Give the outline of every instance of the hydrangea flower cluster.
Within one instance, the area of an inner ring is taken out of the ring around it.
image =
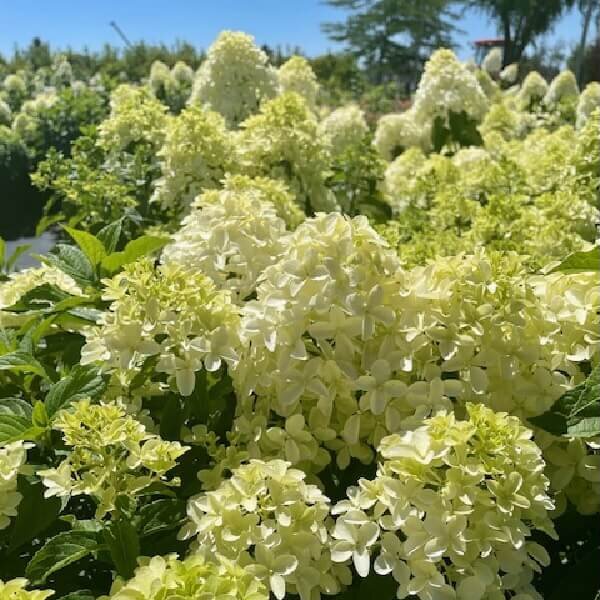
[[[509,85],[513,84],[516,82],[518,75],[518,63],[512,63],[503,68],[500,72],[499,76],[501,81]]]
[[[240,303],[254,292],[261,272],[284,252],[286,223],[280,215],[285,216],[296,224],[303,218],[292,197],[281,182],[262,178],[254,179],[244,176],[230,176],[225,180],[224,189],[207,191],[195,201],[193,210],[184,220],[181,228],[173,237],[173,242],[163,250],[162,263],[176,265],[195,273],[200,272],[210,277],[218,288],[231,291],[234,301]]]
[[[208,50],[206,58],[198,70],[194,83],[190,102],[205,105],[210,109],[222,114],[229,126],[236,126],[249,116],[255,113],[263,100],[273,97],[277,90],[277,72],[268,65],[268,56],[256,46],[253,37],[241,32],[223,31]]]
[[[488,108],[488,101],[475,76],[456,57],[452,51],[445,49],[441,49],[433,53],[427,64],[415,95],[413,108],[416,119],[421,123],[432,123],[436,117],[440,117],[446,122],[451,112],[457,114],[465,112],[467,116],[477,122],[481,121]]]
[[[283,180],[294,195],[300,207],[308,214],[321,210],[334,210],[336,206],[335,196],[325,186],[324,179],[328,164],[328,155],[323,141],[319,139],[317,119],[300,95],[289,91],[262,105],[260,113],[247,119],[242,125],[242,129],[238,138],[240,169],[244,174],[252,176],[263,176]]]
[[[197,554],[180,561],[174,554],[165,557],[157,556],[143,560],[132,578],[126,582],[118,578],[113,585],[110,595],[102,597],[98,600],[131,600],[135,599],[152,600],[268,600],[268,591],[254,576],[240,565],[222,558],[208,560],[201,555]],[[44,600],[35,598],[31,600]]]
[[[588,120],[593,111],[600,107],[600,82],[590,82],[585,88],[580,95],[576,110],[576,129],[582,129]]]
[[[494,48],[488,52],[483,61],[482,65],[482,69],[492,75],[498,75],[502,68],[503,57],[501,48]]]
[[[61,432],[65,444],[71,448],[69,454],[57,467],[38,471],[46,490],[45,497],[58,496],[66,500],[73,496],[84,495],[92,496],[97,501],[96,518],[101,518],[107,513],[115,510],[115,503],[120,496],[132,496],[156,482],[178,485],[177,478],[167,482],[165,474],[175,466],[177,459],[189,449],[178,442],[163,441],[158,435],[149,433],[141,423],[125,413],[124,409],[116,404],[92,405],[88,399],[76,403],[69,409],[61,411],[53,421],[53,428]]]
[[[428,150],[431,131],[431,123],[427,124],[417,120],[417,116],[414,110],[409,110],[403,113],[383,115],[378,121],[373,142],[381,156],[387,160],[393,160],[404,150],[415,147]]]
[[[307,60],[304,57],[295,55],[286,61],[278,70],[278,79],[281,93],[294,92],[303,97],[309,107],[314,110],[316,107],[316,102],[319,91],[319,85],[315,74]]]
[[[575,76],[571,70],[565,70],[557,75],[552,81],[548,89],[544,98],[544,102],[547,106],[552,107],[558,105],[561,101],[565,101],[569,99],[578,98],[579,94],[579,90]]]
[[[120,371],[120,377],[131,378],[149,356],[159,356],[157,370],[174,376],[177,388],[183,396],[191,395],[195,384],[195,372],[204,368],[208,371],[218,370],[223,362],[233,364],[237,361],[239,340],[238,336],[239,316],[227,292],[217,290],[208,276],[191,272],[174,264],[165,264],[155,269],[150,260],[143,260],[126,267],[123,271],[110,280],[106,280],[103,298],[112,302],[108,310],[102,316],[97,327],[88,330],[86,343],[82,350],[82,363],[101,362],[103,368]]]
[[[55,593],[51,590],[32,590],[30,591],[25,589],[28,584],[27,580],[23,578],[18,578],[5,582],[0,579],[0,597],[4,600],[44,600]]]
[[[184,61],[178,61],[172,69],[161,61],[157,60],[151,66],[148,84],[153,94],[159,99],[166,104],[175,112],[179,112],[184,106],[190,95],[194,76],[193,70]]]
[[[166,127],[164,143],[158,152],[162,175],[155,183],[155,190],[151,200],[159,203],[165,208],[187,209],[194,198],[205,189],[217,188],[227,171],[233,170],[235,164],[233,141],[220,114],[194,106],[185,109],[177,116],[170,119]]]
[[[108,150],[126,150],[134,143],[144,143],[157,150],[164,142],[167,119],[167,107],[151,95],[148,89],[127,84],[122,84],[112,92],[110,102],[111,112],[108,118],[99,125],[99,141],[102,147]]]
[[[4,529],[9,526],[11,517],[16,517],[19,504],[23,496],[17,491],[17,475],[27,472],[26,462],[28,449],[32,445],[21,441],[16,441],[0,447],[0,530]]]
[[[339,155],[345,150],[353,145],[359,144],[363,141],[369,130],[365,118],[364,112],[357,105],[349,105],[334,110],[319,123],[318,132],[319,137],[325,139],[333,155]]]
[[[339,515],[332,533],[331,559],[346,565],[352,561],[358,574],[365,577],[370,569],[370,557],[375,555],[374,570],[380,575],[392,574],[398,585],[397,598],[405,598],[414,595],[426,600],[442,598],[501,599],[509,592],[520,598],[541,598],[532,585],[533,574],[549,563],[549,557],[542,545],[528,539],[536,529],[555,536],[548,512],[554,507],[548,493],[548,480],[543,474],[544,463],[539,449],[518,418],[494,412],[481,405],[469,404],[465,421],[456,420],[453,414],[439,413],[414,430],[385,437],[378,446],[383,459],[374,480],[360,479],[358,487],[349,488],[348,499],[335,506],[331,512]]]
[[[545,97],[548,91],[549,86],[545,79],[536,71],[531,71],[525,78],[519,90],[518,95],[519,106],[524,109],[530,109],[540,103]]]
[[[12,119],[12,112],[9,105],[5,101],[0,98],[0,126],[10,126]]]
[[[188,522],[181,533],[183,538],[195,537],[196,551],[233,560],[265,585],[278,600],[282,600],[287,593],[299,595],[302,600],[320,599],[320,593],[335,594],[341,590],[342,581],[349,582],[349,570],[332,564],[328,550],[329,499],[315,486],[305,483],[305,472],[290,468],[290,464],[280,460],[264,461],[253,460],[233,471],[230,479],[223,482],[219,488],[191,499],[188,506]]]

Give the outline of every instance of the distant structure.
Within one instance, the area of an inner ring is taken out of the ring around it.
[[[475,49],[475,60],[477,64],[481,64],[487,53],[493,48],[497,47],[504,48],[504,38],[492,38],[490,39],[483,39],[474,41],[473,45]]]

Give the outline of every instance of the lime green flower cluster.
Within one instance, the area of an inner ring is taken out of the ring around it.
[[[290,58],[279,68],[278,73],[279,88],[282,93],[289,92],[294,92],[303,97],[309,107],[313,110],[316,108],[316,102],[319,91],[319,85],[315,74],[307,60],[304,57],[295,55]]]
[[[96,518],[101,518],[107,513],[115,510],[117,499],[122,496],[133,496],[157,481],[177,486],[178,479],[167,481],[165,474],[175,466],[177,459],[189,449],[178,442],[166,442],[156,435],[149,433],[141,423],[125,413],[124,409],[116,404],[92,405],[89,400],[80,400],[69,409],[59,412],[53,423],[53,428],[62,432],[64,443],[71,448],[69,453],[58,467],[37,471],[47,489],[45,497],[56,496],[66,499],[81,494],[91,496],[97,501]]]
[[[25,473],[28,469],[26,465],[27,451],[32,445],[21,441],[16,441],[0,447],[0,530],[4,529],[10,525],[10,518],[17,515],[18,506],[23,496],[17,490],[17,476],[21,473]]]
[[[165,264],[156,269],[150,260],[143,260],[126,267],[124,271],[105,282],[104,299],[112,301],[109,309],[101,316],[98,326],[87,331],[87,342],[82,351],[82,364],[98,361],[106,369],[121,371],[122,376],[131,378],[149,356],[159,356],[157,370],[173,376],[180,393],[186,397],[192,393],[195,383],[195,372],[204,368],[208,371],[218,370],[223,362],[234,365],[238,356],[238,313],[227,292],[217,290],[209,277],[200,273],[192,273],[174,264]]]
[[[264,584],[278,600],[282,600],[287,593],[298,594],[302,600],[319,599],[321,592],[328,594],[339,593],[343,583],[349,583],[351,578],[347,568],[332,564],[328,549],[329,499],[314,485],[305,484],[305,472],[289,468],[289,463],[279,460],[266,462],[254,460],[234,470],[229,480],[224,481],[218,489],[191,499],[188,505],[188,522],[181,533],[182,538],[196,537],[196,550],[201,553],[223,557],[234,561]]]
[[[158,152],[162,176],[154,183],[155,187],[152,201],[157,202],[164,208],[173,208],[183,211],[187,210],[192,200],[205,189],[218,188],[226,172],[231,170],[235,167],[233,141],[220,114],[194,106],[185,109],[177,116],[170,118],[166,126],[164,144]]]
[[[251,117],[242,123],[238,141],[238,152],[241,173],[252,176],[264,176],[284,181],[295,196],[298,204],[308,214],[322,210],[334,210],[336,206],[335,198],[332,192],[326,188],[324,181],[328,165],[328,155],[324,141],[319,139],[317,119],[300,95],[289,91],[262,105],[259,114]]]
[[[157,151],[164,142],[166,126],[168,118],[166,112],[168,108],[158,100],[145,88],[127,84],[122,84],[112,92],[110,101],[111,111],[109,117],[99,125],[99,145],[107,151],[115,151],[128,150],[134,144],[146,144]]]
[[[98,600],[268,600],[268,593],[264,586],[250,573],[241,566],[220,557],[213,557],[209,560],[200,555],[194,555],[179,561],[175,554],[164,557],[156,556],[149,559],[142,559],[132,578],[126,582],[118,578],[114,583],[109,596],[103,596]]]
[[[3,600],[44,600],[55,593],[51,590],[37,590],[29,591],[25,589],[28,583],[27,579],[21,578],[17,578],[6,582],[0,581],[0,597]]]
[[[222,115],[229,126],[236,126],[258,110],[260,103],[264,100],[275,96],[277,89],[277,71],[268,65],[268,56],[255,45],[253,37],[242,32],[222,31],[208,50],[206,58],[198,70],[193,86],[190,103],[204,105]]]
[[[600,160],[599,146],[593,142],[598,129],[598,121],[591,117],[578,135],[570,124],[553,131],[538,129],[524,139],[505,140],[499,135],[514,126],[510,123],[497,123],[498,131],[486,132],[485,148],[461,150],[452,158],[436,154],[427,157],[414,147],[398,157],[386,170],[384,188],[387,199],[397,218],[378,229],[390,243],[398,248],[399,253],[407,265],[419,264],[434,257],[473,251],[479,244],[493,249],[514,251],[529,256],[530,268],[538,269],[551,260],[585,248],[595,238],[595,223],[598,219],[597,192],[600,180],[595,167]]]
[[[540,450],[518,418],[495,412],[481,405],[467,405],[467,420],[459,421],[451,414],[439,413],[414,430],[384,438],[379,447],[383,460],[374,480],[359,479],[359,486],[348,489],[348,500],[341,501],[331,511],[338,516],[332,535],[331,556],[334,561],[347,565],[352,561],[358,574],[365,577],[370,569],[370,558],[375,555],[374,570],[380,575],[392,574],[398,585],[397,598],[415,595],[423,599],[502,600],[508,592],[516,598],[541,598],[532,585],[533,575],[549,564],[549,557],[542,545],[528,539],[536,529],[555,537],[554,527],[547,513],[554,507],[548,493],[548,480],[543,474],[544,464]]]
[[[503,59],[502,49],[498,48],[492,48],[486,55],[482,64],[482,69],[490,74],[494,75],[498,75],[502,69],[502,65]]]
[[[163,250],[162,263],[176,265],[196,273],[200,272],[210,277],[218,288],[231,291],[234,302],[239,303],[255,291],[258,279],[265,268],[276,261],[285,249],[286,220],[296,224],[304,217],[283,183],[265,178],[252,179],[245,176],[230,176],[225,181],[223,190],[213,190],[205,192],[195,201],[193,210],[184,220],[181,228],[173,237],[173,242]]]

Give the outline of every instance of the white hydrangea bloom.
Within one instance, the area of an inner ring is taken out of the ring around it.
[[[506,66],[500,73],[500,79],[505,83],[510,85],[515,83],[517,79],[518,75],[518,63],[513,63]]]
[[[58,89],[68,86],[73,82],[73,75],[72,66],[65,55],[58,55],[54,60],[51,70],[50,83]]]
[[[584,89],[579,98],[576,111],[576,128],[579,129],[583,128],[593,111],[600,107],[600,82],[590,82]]]
[[[413,110],[417,120],[422,123],[432,123],[436,117],[441,117],[446,121],[450,113],[460,113],[464,111],[468,117],[478,122],[482,120],[488,108],[488,101],[482,89],[474,75],[456,57],[452,51],[445,49],[440,49],[433,53],[426,65],[414,98]]]
[[[278,79],[281,92],[295,92],[302,96],[310,107],[314,110],[319,90],[319,85],[315,74],[307,60],[301,56],[292,56],[278,69]]]
[[[542,101],[546,95],[548,89],[548,85],[545,79],[536,71],[531,71],[525,78],[518,93],[518,99],[520,107],[524,109],[529,109],[531,105]]]
[[[502,67],[503,57],[503,53],[501,48],[494,48],[488,52],[485,57],[482,64],[482,68],[489,73],[493,75],[497,75],[501,71]]]
[[[411,109],[403,113],[384,115],[378,120],[373,143],[382,157],[389,161],[394,159],[403,150],[415,147],[427,150],[429,146],[431,124],[418,121],[415,111]]]
[[[542,546],[528,539],[536,529],[556,537],[548,513],[554,507],[548,493],[548,480],[542,473],[544,464],[539,447],[531,440],[531,431],[525,429],[517,418],[494,412],[483,405],[467,405],[467,421],[457,421],[453,414],[442,413],[425,421],[424,425],[408,432],[384,437],[379,446],[383,461],[374,480],[359,479],[358,487],[349,488],[349,498],[335,506],[331,512],[339,515],[332,533],[331,560],[345,564],[352,562],[358,574],[364,577],[370,572],[370,556],[375,555],[374,570],[379,575],[392,574],[398,585],[397,597],[482,599],[503,597],[508,591],[518,598],[540,598],[531,583],[534,573],[550,563],[549,556]]]
[[[349,570],[332,565],[328,549],[328,534],[329,500],[316,486],[305,483],[305,472],[291,468],[289,463],[280,460],[264,461],[253,460],[248,464],[234,469],[230,479],[223,482],[219,488],[191,499],[188,504],[188,521],[181,533],[183,538],[196,537],[195,548],[202,553],[224,557],[246,565],[246,569],[267,587],[278,600],[282,600],[286,594],[299,594],[302,599],[320,598],[320,592],[339,593],[342,586],[341,581],[349,581]]]
[[[17,515],[18,506],[23,496],[17,490],[17,478],[20,473],[24,473],[26,469],[27,450],[34,445],[21,441],[16,441],[0,447],[0,530],[4,529],[9,526],[11,518]],[[0,412],[2,408],[0,405]]]
[[[417,174],[426,163],[427,159],[423,153],[419,148],[410,148],[395,159],[386,169],[384,179],[384,190],[386,198],[392,208],[393,214],[398,215],[404,211],[410,204],[414,202],[415,191],[418,184]],[[418,200],[416,205],[419,206]]]
[[[235,165],[233,140],[221,114],[195,106],[190,106],[174,117],[170,118],[164,133],[164,143],[158,152],[162,175],[155,183],[155,190],[152,197],[152,202],[157,202],[165,208],[174,208],[185,211],[196,196],[204,190],[218,188],[226,172],[233,169]]]
[[[325,139],[333,155],[339,154],[349,147],[359,143],[364,139],[369,130],[365,118],[364,112],[356,105],[349,105],[334,110],[319,123],[318,132],[319,137]]]
[[[268,56],[256,46],[253,37],[242,32],[222,31],[208,50],[206,58],[197,72],[190,102],[206,105],[211,109],[222,114],[230,126],[236,126],[245,119],[256,112],[262,100],[274,97],[277,87],[277,72],[268,65]]]
[[[570,98],[577,98],[579,94],[579,90],[575,76],[571,70],[565,70],[557,75],[552,81],[544,98],[544,103],[549,107],[554,107],[563,100]]]
[[[162,259],[163,263],[177,265],[194,272],[201,272],[210,277],[218,288],[231,291],[235,302],[240,303],[254,291],[263,270],[278,259],[286,247],[285,237],[286,223],[278,214],[290,217],[295,214],[301,219],[301,214],[282,182],[237,176],[226,178],[224,190],[204,192],[195,202],[193,210],[184,220],[181,228],[173,237],[173,242],[164,249]]]

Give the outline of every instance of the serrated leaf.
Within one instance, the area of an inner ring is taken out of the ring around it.
[[[137,560],[140,550],[139,539],[136,531],[130,521],[124,520],[111,522],[105,530],[103,536],[109,550],[111,557],[119,575],[126,578],[131,577],[137,564]]]
[[[600,271],[600,246],[595,246],[594,248],[588,251],[576,252],[569,255],[557,266],[550,270],[549,273],[560,272],[572,273],[588,271]]]
[[[32,415],[32,422],[35,427],[47,428],[49,421],[47,412],[43,402],[39,401],[36,401],[33,408]]]
[[[99,549],[96,533],[85,531],[70,531],[60,533],[46,542],[44,546],[36,552],[28,564],[25,571],[26,576],[34,586],[42,584],[50,575],[79,560]]]
[[[57,519],[61,508],[61,501],[58,497],[45,498],[44,493],[46,489],[41,482],[31,482],[24,478],[18,478],[18,492],[23,496],[18,507],[18,511],[13,523],[8,550],[12,552],[44,531]]]
[[[106,250],[103,243],[91,233],[81,230],[77,230],[65,225],[63,228],[74,240],[93,266],[97,266],[106,255]]]
[[[144,537],[179,527],[184,521],[186,517],[186,505],[184,501],[174,498],[162,498],[141,507],[136,517],[136,525],[140,536]]]
[[[16,351],[0,356],[0,371],[5,370],[16,372],[24,372],[39,375],[39,376],[47,379],[48,377],[42,365],[29,353],[20,351]]]
[[[115,252],[105,257],[102,261],[102,267],[110,272],[116,271],[122,267],[135,261],[143,256],[153,253],[163,247],[169,240],[169,238],[146,235],[131,241],[126,245],[123,251],[119,252]]]
[[[95,277],[93,267],[86,255],[77,247],[63,244],[57,244],[53,253],[39,257],[44,263],[54,266],[58,268],[71,277],[79,284],[83,286],[91,285],[94,281]]]
[[[119,219],[107,225],[98,232],[96,237],[103,243],[107,253],[113,253],[117,246],[121,235],[123,219]]]
[[[50,283],[45,283],[30,290],[23,294],[16,303],[3,309],[3,310],[17,313],[51,308],[54,304],[71,297],[70,294],[66,293]]]
[[[48,415],[50,418],[62,408],[72,402],[85,398],[89,398],[93,399],[99,396],[106,388],[106,383],[102,377],[99,368],[90,365],[86,366],[76,365],[69,374],[51,387],[45,399],[45,404]]]

